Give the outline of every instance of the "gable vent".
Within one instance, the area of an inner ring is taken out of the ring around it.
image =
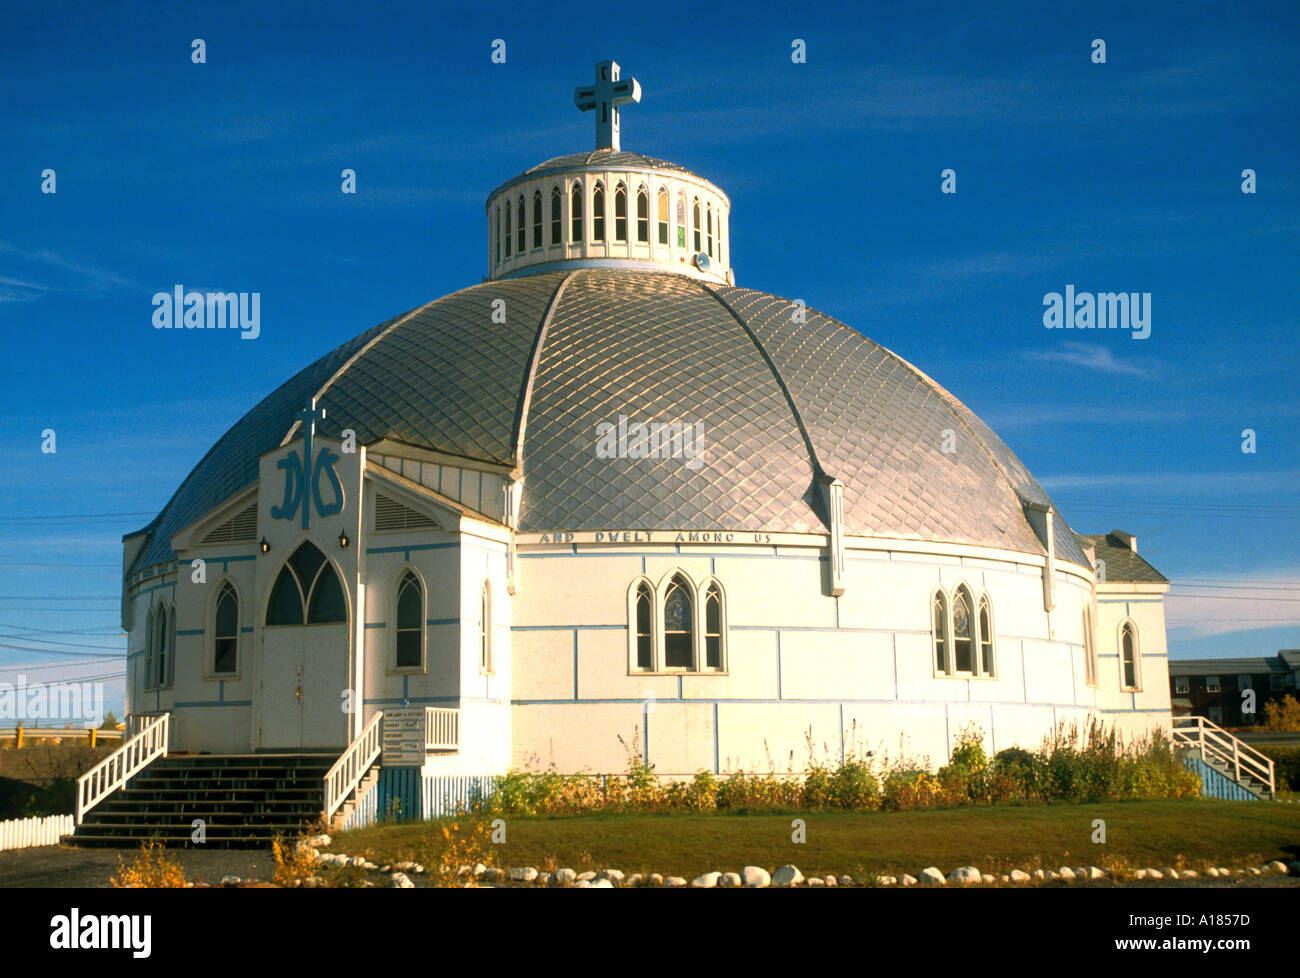
[[[437,528],[438,524],[430,517],[398,502],[382,494],[377,493],[375,499],[375,531],[386,531]]]
[[[224,523],[215,528],[202,539],[201,544],[212,544],[251,541],[257,538],[257,504],[254,502],[245,509]]]

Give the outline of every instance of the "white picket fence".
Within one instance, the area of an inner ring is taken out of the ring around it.
[[[75,828],[75,817],[71,814],[0,821],[0,851],[57,844],[61,836],[71,834]]]

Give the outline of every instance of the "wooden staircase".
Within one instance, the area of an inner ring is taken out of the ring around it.
[[[1210,720],[1197,716],[1173,718],[1173,738],[1175,746],[1194,754],[1210,768],[1242,788],[1249,795],[1260,800],[1272,800],[1275,796],[1275,781],[1274,762]]]
[[[296,754],[216,755],[171,755],[158,757],[93,807],[65,840],[72,845],[92,847],[134,847],[153,837],[169,847],[266,848],[277,835],[292,839],[307,825],[319,820],[325,807],[325,776],[338,756],[329,752]],[[203,819],[204,843],[194,842],[195,819]]]

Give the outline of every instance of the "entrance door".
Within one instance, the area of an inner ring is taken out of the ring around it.
[[[304,627],[267,627],[263,632],[260,746],[264,749],[294,749],[341,748],[347,745],[346,715],[343,711],[343,691],[347,686],[347,656],[348,634],[346,625],[317,625]]]
[[[302,684],[304,673],[302,628],[279,627],[263,629],[262,679],[261,690],[261,725],[259,745],[263,748],[301,749],[303,733]]]
[[[262,647],[259,748],[272,750],[341,749],[348,743],[347,716],[343,711],[343,692],[348,686],[349,633],[345,597],[338,574],[322,552],[308,541],[299,547],[280,570],[268,601]]]

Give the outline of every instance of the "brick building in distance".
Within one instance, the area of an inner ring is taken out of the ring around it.
[[[1294,695],[1300,682],[1300,649],[1289,649],[1267,657],[1169,660],[1172,711],[1174,716],[1201,716],[1223,726],[1248,726],[1263,723],[1265,703],[1280,700],[1287,695]],[[1243,692],[1248,689],[1255,691],[1255,713],[1243,713]]]

